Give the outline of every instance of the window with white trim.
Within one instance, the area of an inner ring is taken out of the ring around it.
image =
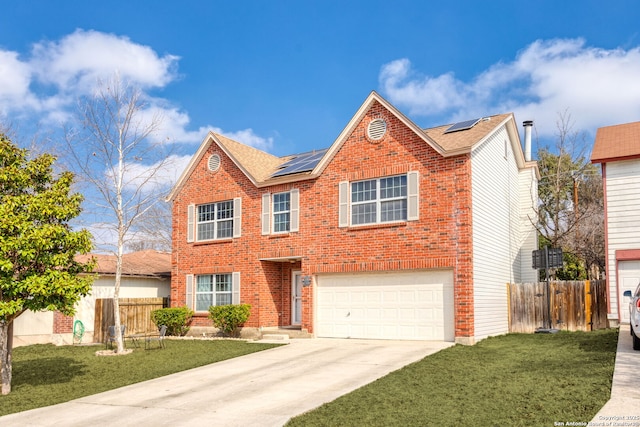
[[[290,195],[289,191],[284,193],[277,193],[272,195],[273,199],[272,203],[273,209],[273,232],[276,233],[286,232],[290,231]]]
[[[299,224],[300,196],[299,189],[294,188],[287,192],[273,193],[266,193],[262,195],[262,235],[295,232],[299,231]]]
[[[419,220],[419,173],[414,171],[406,174],[352,182],[343,181],[339,183],[339,226],[341,227],[409,221]]]
[[[198,275],[196,280],[195,307],[195,311],[208,311],[210,306],[227,305],[232,303],[232,274],[212,274],[210,275]]]
[[[400,221],[406,221],[407,217],[407,179],[406,175],[397,176],[365,181],[360,181],[351,183],[351,225],[371,224]]]
[[[197,206],[197,241],[230,238],[233,236],[233,201],[220,202],[202,205]]]
[[[189,274],[186,275],[186,306],[197,312],[207,312],[210,306],[234,304],[240,304],[240,272],[232,272],[234,273],[210,274],[199,275]]]
[[[234,217],[235,206],[237,203],[233,200],[224,201],[199,205],[195,207],[196,224],[195,231],[195,241],[204,241],[222,239],[226,239],[234,237],[234,221],[237,217]]]

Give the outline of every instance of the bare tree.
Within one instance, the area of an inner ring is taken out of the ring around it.
[[[123,254],[133,229],[153,208],[159,200],[161,172],[166,169],[169,156],[164,151],[165,146],[157,142],[162,120],[159,114],[149,114],[149,106],[140,89],[120,80],[117,75],[107,82],[98,82],[94,95],[81,100],[79,104],[79,126],[75,129],[66,129],[66,142],[81,176],[95,191],[95,197],[89,197],[97,208],[94,213],[101,216],[102,226],[110,230],[115,242],[110,247],[116,258],[116,266],[114,292],[114,316],[115,330],[120,332],[121,324],[119,302]],[[116,333],[117,353],[124,352],[124,347],[121,334]]]
[[[168,252],[171,251],[172,245],[172,220],[171,203],[161,202],[154,205],[142,216],[140,221],[132,227],[132,236],[126,248],[132,251],[137,251],[151,249]]]
[[[586,136],[583,132],[574,132],[569,112],[558,113],[556,146],[554,151],[545,148],[538,150],[538,163],[541,175],[539,184],[538,229],[543,241],[548,242],[551,246],[560,247],[579,258],[590,273],[604,262],[603,203],[602,181],[598,169],[588,162],[585,156]]]

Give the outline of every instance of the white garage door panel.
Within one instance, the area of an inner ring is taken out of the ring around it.
[[[438,340],[454,341],[454,334],[452,273],[448,271],[393,273],[350,275],[323,275],[318,277],[317,299],[318,303],[316,324],[318,337],[385,339]]]
[[[628,323],[630,319],[629,316],[629,308],[630,298],[622,296],[625,290],[631,290],[633,294],[640,281],[640,261],[620,261],[618,264],[619,284],[620,282],[619,291],[619,301],[621,302],[620,309],[620,323]]]

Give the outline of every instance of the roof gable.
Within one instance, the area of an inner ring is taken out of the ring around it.
[[[631,123],[602,127],[597,130],[591,157],[592,163],[603,163],[613,160],[622,160],[640,157],[640,122],[633,122]]]
[[[211,145],[216,144],[248,178],[257,187],[261,187],[316,178],[320,176],[358,125],[376,102],[399,120],[440,155],[447,157],[468,153],[503,126],[506,126],[512,143],[517,154],[516,159],[520,168],[532,166],[525,162],[514,117],[511,113],[486,117],[470,128],[456,132],[445,132],[452,125],[446,125],[423,130],[377,93],[372,91],[328,149],[324,150],[324,154],[311,169],[307,169],[288,174],[279,174],[283,166],[297,155],[278,157],[212,132],[208,134],[189,164],[180,177],[167,199],[168,201],[173,200]]]

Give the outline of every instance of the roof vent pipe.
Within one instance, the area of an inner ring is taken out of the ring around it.
[[[523,125],[525,133],[525,161],[531,161],[531,134],[533,123],[533,121],[529,120],[523,122]]]

